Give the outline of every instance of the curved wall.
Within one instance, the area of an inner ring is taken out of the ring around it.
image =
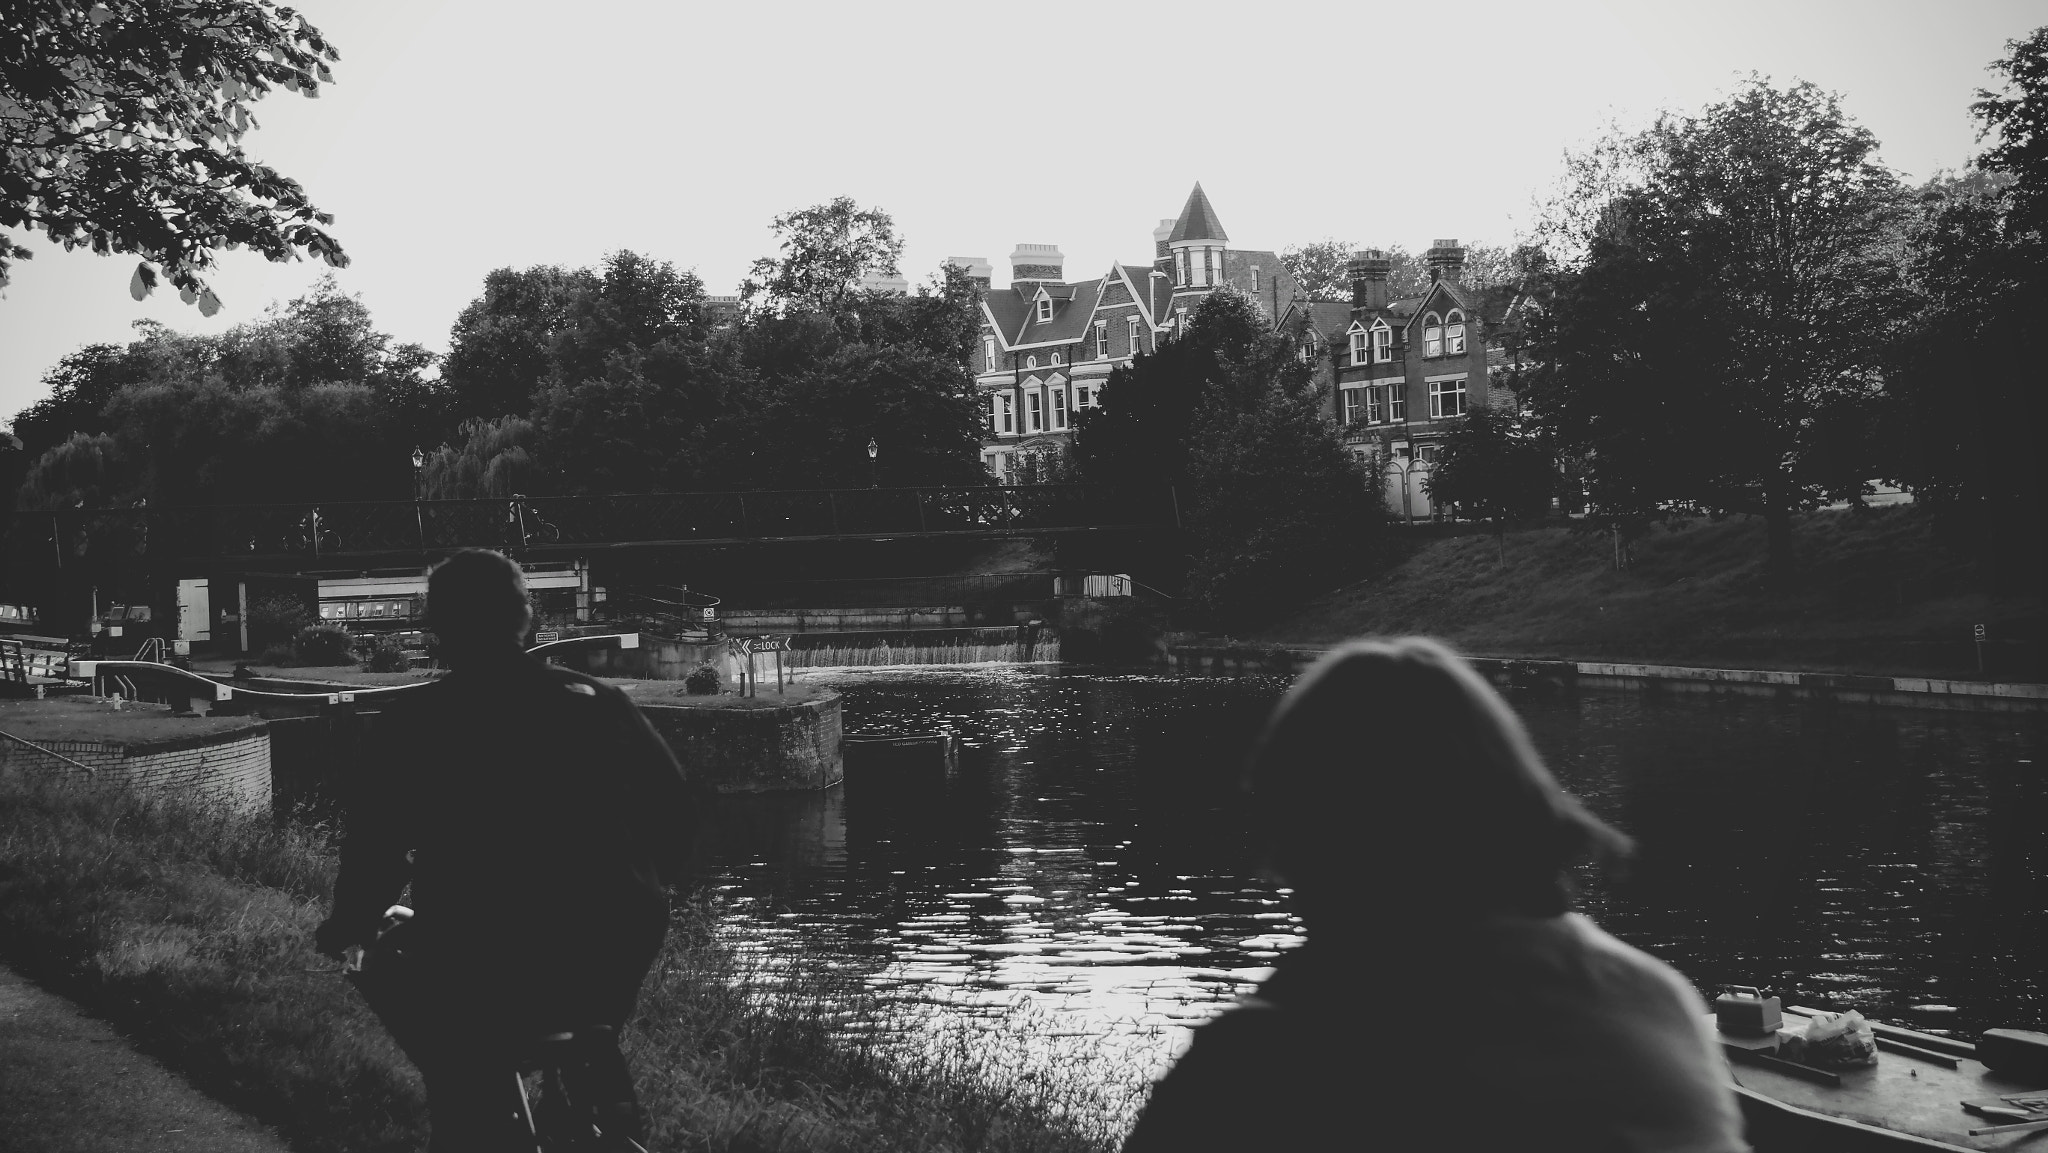
[[[78,774],[79,770],[71,761],[90,769],[92,782],[168,792],[220,801],[241,812],[268,811],[272,798],[270,734],[261,721],[227,731],[131,741],[55,740],[35,742],[58,757],[51,757],[27,745],[0,738],[0,769],[19,767]]]
[[[843,776],[841,698],[835,693],[800,704],[745,708],[670,705],[641,701],[640,708],[689,771],[721,794],[805,791],[821,789],[839,783]]]

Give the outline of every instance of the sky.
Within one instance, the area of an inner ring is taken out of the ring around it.
[[[773,252],[775,215],[844,195],[889,212],[906,244],[902,273],[919,284],[949,255],[986,257],[1003,284],[1017,243],[1058,244],[1069,280],[1099,276],[1113,261],[1150,262],[1152,229],[1202,183],[1234,247],[1275,250],[1332,236],[1359,245],[1513,242],[1561,173],[1562,156],[1614,124],[1642,126],[1660,110],[1697,111],[1754,73],[1821,84],[1882,141],[1882,160],[1910,181],[1967,164],[1979,149],[1967,107],[2007,43],[2048,20],[2040,0],[1715,0],[1460,0],[1456,3],[1295,2],[1026,4],[671,0],[296,0],[343,56],[318,100],[278,91],[261,101],[245,149],[303,183],[353,261],[337,278],[395,338],[445,352],[450,325],[495,267],[587,266],[624,247],[697,271],[711,293],[733,293],[754,258]],[[66,354],[92,342],[125,342],[141,317],[187,331],[222,331],[308,289],[327,268],[315,260],[273,265],[248,252],[226,253],[212,280],[226,307],[209,321],[164,288],[139,305],[126,292],[135,259],[69,252],[14,232],[37,256],[17,264],[0,306],[0,423],[47,392],[40,378]]]

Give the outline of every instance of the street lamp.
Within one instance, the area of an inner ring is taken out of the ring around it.
[[[413,488],[415,501],[422,499],[423,492],[422,483],[422,471],[425,460],[425,456],[422,450],[416,446],[412,451],[410,459],[412,464],[414,484]]]
[[[413,450],[410,458],[413,469],[413,496],[415,508],[416,531],[422,553],[426,552],[425,547],[423,516],[420,503],[423,497],[423,486],[422,471],[426,456],[417,445]]]
[[[879,450],[879,445],[872,436],[865,446],[870,465],[870,481],[871,487],[878,487],[876,476],[876,460]]]

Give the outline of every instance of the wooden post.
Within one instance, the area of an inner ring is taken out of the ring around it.
[[[775,652],[776,675],[778,695],[783,695],[784,691],[782,649],[779,645]]]

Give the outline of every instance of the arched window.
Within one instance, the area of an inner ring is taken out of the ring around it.
[[[1464,317],[1460,311],[1453,310],[1446,318],[1445,351],[1446,355],[1462,355],[1466,350]]]
[[[1443,329],[1440,318],[1433,312],[1424,317],[1424,358],[1440,357],[1443,353]]]

